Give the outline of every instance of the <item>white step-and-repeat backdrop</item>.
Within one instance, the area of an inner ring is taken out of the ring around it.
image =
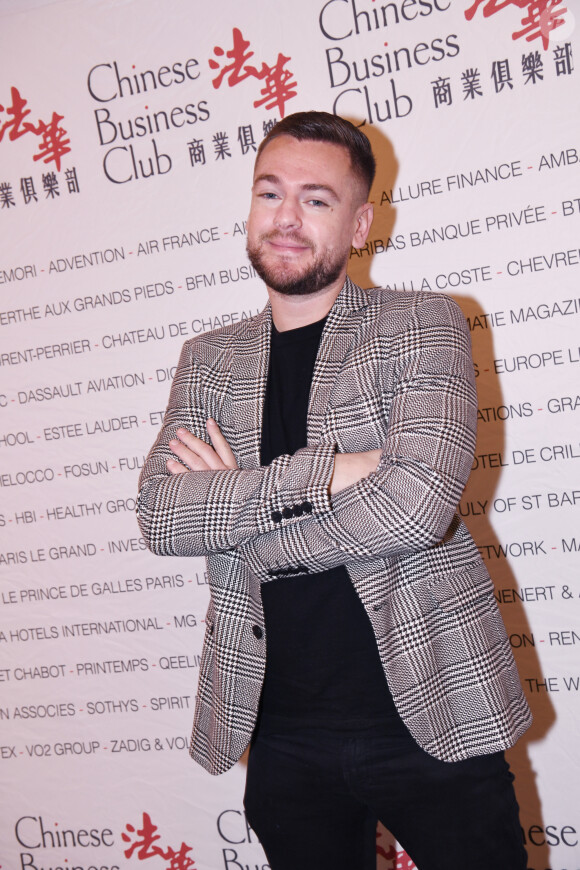
[[[335,111],[365,126],[380,162],[373,193],[377,219],[365,250],[351,252],[351,275],[362,284],[442,291],[458,300],[471,326],[479,394],[479,433],[473,473],[459,508],[488,563],[536,723],[512,753],[525,840],[534,870],[577,870],[580,866],[580,774],[576,724],[579,712],[580,384],[580,53],[577,0],[294,0],[289,4],[247,0],[222,0],[217,6],[196,0],[4,0],[0,5],[0,749],[3,789],[0,864],[7,870],[65,868],[108,870],[145,866],[150,870],[260,870],[268,865],[242,810],[243,764],[216,780],[190,762],[187,751],[208,591],[203,560],[155,557],[146,550],[134,518],[137,475],[160,424],[181,343],[198,333],[248,318],[262,308],[266,293],[245,257],[245,223],[255,148],[275,120],[294,111],[313,108]],[[385,831],[378,831],[377,852],[380,870],[414,866]]]

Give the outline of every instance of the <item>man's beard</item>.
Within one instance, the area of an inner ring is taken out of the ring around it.
[[[261,235],[256,244],[247,243],[247,253],[250,261],[257,273],[267,286],[281,294],[291,296],[310,295],[322,290],[334,282],[340,275],[348,260],[348,252],[340,253],[328,251],[315,258],[311,266],[304,269],[302,273],[297,273],[296,268],[282,260],[272,265],[267,265],[263,250],[263,242],[277,239],[290,241],[313,248],[312,244],[308,241],[295,234],[284,235],[277,232]]]

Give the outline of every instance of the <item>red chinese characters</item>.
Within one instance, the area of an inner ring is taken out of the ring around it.
[[[11,105],[6,108],[0,104],[0,114],[4,113],[10,117],[0,124],[0,141],[2,141],[7,131],[9,141],[14,141],[24,135],[31,134],[40,137],[38,152],[32,156],[34,161],[41,160],[45,163],[55,162],[58,172],[61,167],[61,158],[72,150],[68,147],[70,143],[67,132],[60,124],[64,117],[53,111],[51,120],[47,123],[39,119],[36,125],[25,119],[31,114],[31,110],[27,108],[27,100],[23,99],[16,87],[11,87]]]
[[[189,854],[193,848],[182,842],[180,849],[177,851],[171,847],[163,848],[157,843],[162,837],[157,833],[158,827],[154,825],[149,814],[144,812],[143,815],[141,828],[137,829],[131,824],[126,824],[126,831],[121,836],[125,843],[130,844],[124,852],[125,858],[129,859],[135,854],[138,860],[145,860],[154,857],[159,857],[166,861],[165,870],[190,870],[195,867],[194,861]]]
[[[208,63],[212,70],[219,70],[218,75],[211,81],[215,89],[219,88],[225,79],[230,88],[249,78],[259,79],[264,84],[259,93],[263,96],[252,103],[255,107],[263,106],[267,109],[278,109],[282,118],[284,117],[285,103],[297,94],[297,84],[293,77],[293,73],[285,66],[292,58],[279,53],[275,64],[271,66],[263,62],[259,68],[248,61],[255,55],[250,49],[250,42],[244,38],[239,28],[232,28],[233,47],[226,52],[221,46],[214,46],[214,55],[221,60],[210,59]]]
[[[522,29],[511,34],[514,40],[523,37],[528,41],[541,38],[544,50],[548,49],[550,33],[565,22],[565,15],[568,10],[562,4],[562,0],[475,0],[471,7],[465,11],[466,20],[471,20],[479,7],[483,5],[483,16],[488,17],[512,5],[527,12],[521,20]]]

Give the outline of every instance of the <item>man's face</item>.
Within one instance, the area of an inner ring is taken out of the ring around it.
[[[267,145],[256,164],[248,227],[247,250],[251,263],[269,288],[286,295],[306,295],[318,292],[335,283],[343,284],[351,245],[364,244],[370,223],[363,216],[364,236],[361,243],[361,215],[369,209],[365,204],[365,192],[361,181],[352,172],[348,150],[335,144],[313,141],[300,141],[283,134]]]

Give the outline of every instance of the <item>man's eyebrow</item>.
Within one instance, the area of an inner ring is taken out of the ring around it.
[[[279,177],[272,174],[262,174],[255,177],[253,183],[255,184],[261,181],[263,181],[276,184],[280,182]]]
[[[338,201],[340,198],[336,191],[329,185],[321,183],[312,182],[301,185],[302,190],[307,191],[319,191],[328,193],[331,196]],[[261,182],[276,184],[280,184],[280,179],[278,176],[271,174],[262,174],[255,177],[254,181],[254,185]]]
[[[340,198],[336,191],[329,185],[324,184],[320,183],[308,183],[301,186],[304,191],[320,191],[328,193],[331,196],[338,201]]]

